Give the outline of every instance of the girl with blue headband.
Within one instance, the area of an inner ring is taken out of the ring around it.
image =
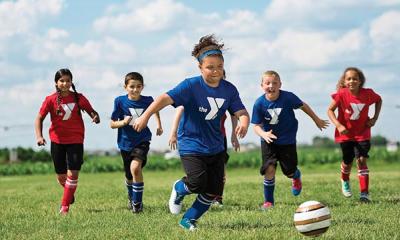
[[[180,156],[186,176],[178,180],[173,184],[169,204],[171,214],[179,214],[182,208],[182,203],[185,196],[194,193],[198,194],[193,204],[185,213],[179,223],[181,227],[187,230],[195,230],[197,221],[209,208],[215,197],[222,194],[224,171],[224,163],[226,156],[224,149],[224,138],[220,128],[221,118],[227,110],[240,120],[234,132],[239,138],[243,138],[247,133],[249,122],[249,116],[239,96],[238,90],[232,83],[223,80],[224,62],[222,51],[224,44],[217,41],[213,35],[208,35],[201,38],[194,47],[192,54],[198,61],[198,65],[201,75],[188,78],[183,81],[174,88],[158,97],[134,123],[134,129],[140,131],[145,128],[151,115],[170,105],[177,107],[182,105],[185,109],[181,120],[178,135],[178,147]]]

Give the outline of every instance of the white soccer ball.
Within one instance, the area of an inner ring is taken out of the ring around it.
[[[297,230],[304,235],[308,236],[313,237],[319,236],[327,231],[331,223],[331,216],[329,208],[323,204],[317,201],[308,201],[301,204],[296,210],[294,217],[294,223]]]

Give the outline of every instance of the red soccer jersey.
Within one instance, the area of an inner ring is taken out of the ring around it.
[[[39,113],[44,119],[48,113],[50,113],[51,121],[51,126],[49,130],[50,141],[60,144],[79,144],[83,143],[84,139],[84,125],[82,117],[78,112],[78,107],[76,104],[74,94],[72,91],[67,97],[61,97],[60,102],[60,113],[61,114],[57,115],[57,92],[51,95],[46,97],[40,109]],[[87,99],[81,94],[79,94],[79,107],[89,113],[93,112],[93,108]]]
[[[335,129],[335,142],[356,141],[363,141],[371,139],[371,132],[370,128],[366,125],[369,118],[368,114],[369,106],[381,100],[381,97],[377,94],[371,89],[367,88],[361,88],[359,92],[358,96],[352,95],[350,91],[346,88],[342,88],[335,93],[331,95],[333,99],[337,104],[338,108],[338,121],[344,126],[345,126],[349,133],[345,135],[339,133],[337,129]]]

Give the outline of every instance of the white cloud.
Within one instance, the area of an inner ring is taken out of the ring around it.
[[[224,30],[223,31],[229,32],[234,31],[235,34],[242,33],[253,33],[257,31],[262,25],[261,21],[257,18],[257,14],[253,12],[246,10],[236,10],[234,11],[228,11],[228,18],[222,21],[220,28]]]
[[[80,61],[88,63],[123,63],[132,62],[136,55],[136,51],[134,47],[127,43],[116,39],[111,37],[106,37],[102,40],[96,41],[90,40],[85,43],[81,45],[74,43],[69,44],[64,50],[65,55],[73,60]]]
[[[120,32],[132,31],[139,32],[148,32],[164,30],[181,20],[180,16],[189,12],[189,10],[181,3],[170,0],[156,0],[141,7],[128,9],[128,12],[113,16],[104,16],[97,19],[94,23],[94,27],[96,31],[101,32],[111,31]]]
[[[50,60],[54,61],[58,61],[60,58],[64,60],[62,55],[63,49],[65,45],[65,41],[69,34],[66,30],[52,28],[43,36],[34,35],[30,41],[29,40],[29,45],[31,45],[31,50],[29,56],[32,60],[40,62],[46,62]]]
[[[36,25],[39,18],[47,16],[56,15],[60,12],[63,4],[63,0],[21,0],[17,1],[4,1],[0,3],[0,37],[10,37],[19,34],[31,32]]]
[[[362,40],[360,32],[357,30],[350,31],[340,38],[336,39],[332,39],[329,35],[319,32],[300,32],[292,30],[286,30],[278,35],[271,47],[273,49],[272,54],[277,55],[283,60],[302,66],[309,67],[321,67],[330,63],[335,57],[339,57],[343,54],[349,54],[353,51],[357,51],[360,49]]]
[[[398,55],[400,51],[400,45],[399,47],[400,39],[400,32],[396,30],[400,29],[400,11],[390,11],[383,14],[371,22],[370,27],[369,36],[371,37],[374,48],[374,55],[377,61],[387,57],[392,57],[398,59],[400,59]]]

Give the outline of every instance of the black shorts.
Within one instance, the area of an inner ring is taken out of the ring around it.
[[[149,149],[150,142],[146,141],[141,143],[136,146],[130,151],[126,151],[122,150],[120,151],[124,166],[125,174],[126,179],[130,180],[134,179],[131,172],[130,167],[132,160],[137,159],[142,161],[141,167],[143,168],[146,165],[147,161],[147,156]]]
[[[83,144],[59,144],[51,141],[51,149],[50,149],[53,162],[54,164],[56,174],[66,174],[68,170],[80,170],[83,163]]]
[[[228,161],[230,156],[229,157],[227,143],[227,138],[228,137],[224,136],[224,150],[226,155],[224,163],[227,164]]]
[[[281,169],[284,175],[289,176],[293,174],[296,171],[298,163],[296,144],[282,145],[278,145],[271,143],[269,144],[264,141],[261,141],[262,165],[260,169],[260,175],[264,175],[266,170],[271,163],[276,168],[278,160],[281,167]]]
[[[352,141],[344,142],[340,143],[341,151],[342,149],[343,160],[345,164],[351,164],[356,156],[356,158],[360,158],[359,157],[369,158],[368,152],[369,152],[371,145],[369,140],[365,141],[360,141],[362,142]]]
[[[210,156],[203,156],[193,155],[181,156],[181,159],[186,175],[182,180],[187,185],[189,190],[193,193],[206,193],[216,195],[222,195],[223,189],[224,165],[225,160],[226,156],[226,151],[221,152]]]

